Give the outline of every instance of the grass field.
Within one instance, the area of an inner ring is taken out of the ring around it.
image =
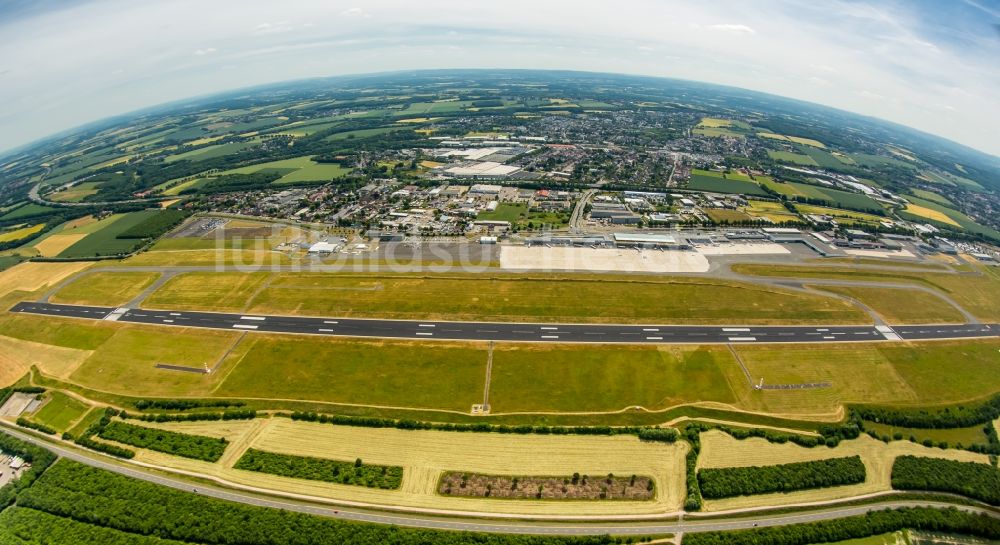
[[[149,308],[182,308],[202,310],[239,311],[246,306],[254,295],[272,275],[268,273],[188,273],[178,275],[168,281],[145,300],[143,306]]]
[[[253,335],[243,341],[240,352],[244,353],[235,368],[225,376],[214,394],[235,397],[258,397],[457,410],[468,413],[472,404],[482,401],[487,355],[484,344],[468,343],[431,344],[403,341],[330,340],[319,338],[287,338]]]
[[[12,230],[4,231],[0,232],[0,243],[3,243],[17,241],[23,239],[40,231],[44,228],[45,224],[40,224],[24,227]]]
[[[4,336],[0,336],[0,387],[7,386],[14,383],[27,373],[32,366],[36,366],[47,374],[54,376],[65,377],[91,355],[90,351],[61,347]],[[0,331],[6,331],[0,327]]]
[[[983,432],[983,426],[979,425],[965,428],[935,429],[908,428],[870,422],[865,422],[865,429],[875,431],[881,436],[894,437],[897,433],[901,434],[903,440],[907,440],[912,436],[919,442],[929,439],[936,444],[942,441],[948,442],[951,447],[960,444],[967,446],[973,444],[988,444],[988,438]]]
[[[768,219],[775,223],[782,223],[796,221],[801,221],[800,217],[786,208],[781,203],[775,202],[754,200],[750,199],[748,207],[744,209],[747,214],[753,217]]]
[[[825,201],[834,207],[865,211],[879,211],[883,208],[875,201],[866,195],[806,184],[791,182],[782,183],[767,177],[758,177],[758,181],[773,191],[793,199],[798,197]]]
[[[114,255],[128,253],[140,247],[144,240],[139,239],[120,239],[115,237],[148,219],[152,216],[158,214],[160,210],[145,210],[125,214],[113,221],[106,224],[101,228],[89,234],[84,238],[60,252],[59,257],[73,258]]]
[[[193,150],[168,156],[163,160],[167,163],[171,163],[180,160],[201,161],[236,153],[248,149],[254,145],[259,144],[259,140],[250,140],[220,144],[198,148]],[[195,145],[195,142],[189,142],[188,145]]]
[[[910,192],[917,197],[927,200],[935,202],[944,206],[954,206],[954,204],[946,197],[938,193],[918,188],[910,188]]]
[[[905,441],[896,441],[886,444],[864,435],[857,439],[842,442],[835,448],[818,447],[810,449],[789,443],[781,444],[770,443],[764,439],[752,438],[741,441],[719,431],[712,430],[702,434],[701,441],[702,447],[697,467],[741,467],[801,462],[856,455],[861,456],[867,471],[866,483],[829,488],[705,501],[705,511],[714,511],[766,505],[778,505],[843,498],[891,489],[890,478],[892,464],[896,457],[907,454],[983,463],[988,459],[985,455],[963,451],[928,448]]]
[[[848,210],[820,206],[807,204],[796,204],[796,209],[803,214],[809,214],[826,215],[834,217],[840,223],[852,224],[859,223],[877,224],[887,219],[885,217]]]
[[[99,187],[102,182],[84,182],[75,185],[69,188],[50,195],[49,200],[60,202],[78,202],[91,195],[95,194],[99,191]]]
[[[825,149],[826,147],[822,142],[812,139],[802,137],[790,136],[766,132],[758,132],[757,136],[765,138],[795,143]]]
[[[964,316],[951,305],[937,296],[920,290],[837,286],[814,286],[818,289],[852,297],[871,307],[891,324],[934,323],[964,323]]]
[[[86,414],[90,410],[90,406],[61,392],[53,391],[46,394],[48,401],[32,416],[32,420],[39,422],[61,432],[69,430],[73,424]]]
[[[402,487],[398,490],[384,490],[275,476],[231,469],[224,460],[214,464],[143,452],[137,459],[200,472],[243,484],[323,497],[417,507],[543,514],[660,513],[678,509],[683,499],[684,455],[687,447],[682,444],[643,443],[631,436],[600,437],[481,434],[345,427],[275,418],[259,421],[261,426],[231,437],[227,457],[249,447],[271,452],[336,459],[351,460],[360,457],[365,463],[402,466],[404,470]],[[563,500],[551,501],[511,501],[496,499],[447,497],[435,493],[439,478],[447,470],[496,475],[526,474],[533,475],[570,475],[574,472],[592,475],[650,475],[657,481],[655,501],[576,502]],[[161,424],[166,429],[187,432],[190,428],[176,427],[183,423]],[[211,435],[203,425],[198,427],[202,434]],[[226,423],[210,423],[221,427]]]
[[[896,272],[875,271],[857,267],[816,267],[785,265],[773,265],[735,264],[733,270],[741,274],[785,277],[846,279],[881,282],[910,283],[934,288],[952,297],[958,304],[981,320],[990,322],[1000,320],[1000,274],[990,268],[975,267],[976,274],[962,275],[930,272],[924,273],[904,271]]]
[[[250,174],[263,171],[276,171],[285,174],[273,183],[276,185],[305,181],[313,181],[328,180],[341,177],[349,172],[349,170],[336,164],[316,163],[310,157],[305,156],[289,159],[269,162],[223,171],[219,176],[235,174]]]
[[[401,130],[408,130],[398,127],[383,127],[379,128],[365,129],[354,130],[336,133],[325,138],[324,141],[333,142],[348,139],[358,139],[367,138],[384,134]]]
[[[526,216],[528,211],[527,203],[503,203],[498,205],[497,209],[493,211],[486,211],[480,212],[477,216],[476,220],[508,221],[514,224],[521,218]]]
[[[753,219],[750,215],[742,211],[726,209],[704,209],[706,215],[713,221],[717,223],[732,222],[738,222],[747,221]]]
[[[32,203],[28,203],[24,205],[9,211],[1,216],[0,217],[0,221],[19,219],[25,217],[47,213],[55,211],[56,209],[50,207],[39,205]]]
[[[809,323],[861,323],[867,319],[852,305],[841,300],[747,284],[664,277],[640,280],[629,277],[575,275],[492,279],[466,275],[359,275],[288,273],[278,274],[262,287],[266,273],[184,273],[175,277],[145,300],[148,308],[244,309],[249,312],[322,316],[361,316],[393,318],[523,320],[607,322],[752,323],[804,322]],[[591,304],[599,299],[603,305]]]
[[[145,272],[97,272],[85,275],[62,288],[49,299],[55,303],[106,306],[119,306],[127,303],[137,296],[160,276],[159,273]]]
[[[62,263],[25,262],[0,272],[0,296],[16,291],[33,292],[56,284],[67,277],[89,267],[89,263],[78,262]]]
[[[545,411],[573,412],[596,411],[615,411],[636,405],[652,410],[698,401],[732,404],[736,401],[733,388],[745,387],[746,382],[730,352],[722,347],[661,347],[639,346],[606,347],[534,345],[508,345],[497,345],[494,351],[490,398],[493,413]]]
[[[757,346],[741,345],[738,351],[754,380],[764,378],[765,384],[781,384],[831,382],[831,388],[783,391],[771,390],[738,390],[740,407],[778,414],[829,414],[837,410],[845,403],[864,403],[910,406],[930,405],[979,399],[997,393],[1000,387],[981,378],[1000,373],[1000,360],[996,356],[1000,341],[992,339],[983,341],[947,341],[918,344],[857,344],[774,346]]]

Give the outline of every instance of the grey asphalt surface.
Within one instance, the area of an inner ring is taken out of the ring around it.
[[[55,304],[35,302],[21,302],[10,308],[11,312],[93,319],[110,319],[122,322],[258,332],[309,334],[317,335],[434,340],[550,342],[561,343],[696,343],[808,343],[943,339],[999,336],[1000,327],[996,324],[927,325],[886,327],[864,326],[701,326],[569,324],[469,322],[306,317],[186,311],[169,311]]]
[[[331,506],[323,506],[247,493],[212,485],[196,484],[184,479],[108,461],[57,445],[4,425],[3,431],[24,441],[44,447],[67,459],[137,479],[204,496],[246,504],[340,519],[426,529],[518,534],[563,535],[631,535],[692,533],[733,530],[775,526],[835,519],[865,514],[869,512],[902,507],[952,507],[972,513],[1000,517],[996,511],[970,506],[956,506],[945,502],[893,500],[868,505],[818,508],[814,511],[786,514],[764,515],[757,517],[745,515],[732,519],[668,521],[631,521],[609,522],[562,521],[548,522],[543,521],[458,518],[425,516],[417,514],[397,514]]]

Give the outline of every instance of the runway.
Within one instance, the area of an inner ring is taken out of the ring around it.
[[[888,326],[712,326],[569,324],[468,322],[307,317],[187,311],[173,311],[69,305],[32,302],[21,302],[11,308],[10,312],[159,325],[258,332],[428,340],[579,343],[679,344],[746,343],[805,343],[920,340],[989,337],[1000,336],[1000,324],[971,324]]]

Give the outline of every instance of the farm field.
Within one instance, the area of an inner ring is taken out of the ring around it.
[[[766,196],[766,192],[755,183],[748,180],[746,176],[738,173],[725,175],[721,172],[707,171],[696,169],[691,171],[691,177],[688,183],[688,188],[694,190],[724,193],[733,193]]]
[[[897,434],[902,434],[902,439],[907,440],[912,436],[919,442],[930,439],[935,445],[942,441],[948,442],[951,447],[960,444],[964,445],[977,444],[988,444],[988,438],[983,432],[983,426],[979,425],[965,428],[933,429],[913,428],[900,427],[866,421],[864,425],[866,430],[876,431],[881,436],[887,436],[892,438]]]
[[[796,214],[788,210],[785,206],[778,202],[764,201],[749,199],[749,206],[744,209],[747,214],[753,217],[767,219],[777,224],[789,222],[801,221],[801,218]]]
[[[164,160],[166,163],[170,163],[181,160],[201,161],[224,156],[242,151],[251,147],[259,143],[259,139],[254,139],[249,141],[240,141],[203,147],[177,154],[167,156]],[[195,145],[195,142],[189,142],[188,145]]]
[[[406,130],[399,127],[382,127],[380,128],[350,130],[352,131],[339,132],[324,138],[325,141],[334,142],[347,139],[356,139],[367,138],[401,130]]]
[[[67,277],[89,267],[91,263],[79,262],[57,263],[33,262],[24,262],[0,272],[0,297],[14,291],[34,292],[55,285],[62,280]]]
[[[964,323],[964,316],[950,304],[935,295],[919,290],[861,287],[833,286],[821,286],[813,286],[821,290],[840,294],[855,298],[872,308],[891,324],[936,323]]]
[[[708,217],[717,223],[733,223],[747,221],[753,219],[750,215],[742,211],[725,209],[706,209],[705,212]]]
[[[61,392],[53,391],[47,393],[48,401],[30,417],[33,421],[41,423],[61,432],[70,429],[71,425],[85,415],[89,411],[90,406]]]
[[[705,501],[705,511],[716,511],[757,506],[762,504],[777,505],[836,499],[891,489],[890,479],[892,464],[896,457],[902,455],[912,455],[944,458],[962,461],[986,462],[987,456],[964,451],[928,448],[905,441],[895,441],[885,444],[866,435],[853,440],[843,441],[835,448],[822,447],[806,448],[791,443],[775,444],[761,438],[751,438],[740,441],[720,431],[711,430],[700,435],[702,447],[697,468],[720,467],[742,467],[802,462],[857,455],[861,457],[867,472],[866,482],[861,484],[793,492],[767,494],[750,497],[740,497]]]
[[[941,205],[950,207],[954,205],[948,198],[938,193],[918,188],[909,188],[913,195],[922,199],[936,202]]]
[[[943,223],[947,226],[957,223],[961,228],[971,232],[981,234],[995,241],[1000,241],[1000,232],[987,226],[980,225],[961,212],[935,202],[921,199],[914,197],[908,197],[910,203],[905,210],[899,212],[903,217],[912,212],[911,207],[916,205],[921,213],[935,216],[926,218],[939,223]],[[950,221],[944,221],[938,214],[947,217]]]
[[[62,288],[49,299],[54,303],[105,306],[120,306],[127,303],[137,296],[160,276],[160,273],[144,272],[95,272],[83,276]]]
[[[803,214],[829,215],[835,218],[840,223],[851,225],[858,223],[877,224],[888,219],[882,216],[847,210],[800,203],[795,205],[797,210]]]
[[[901,212],[912,216],[916,216],[922,219],[945,224],[956,227],[961,227],[960,224],[945,214],[937,210],[911,203],[909,203]]]
[[[679,508],[683,498],[683,468],[686,445],[641,442],[633,436],[556,436],[467,433],[348,427],[275,418],[266,421],[249,441],[244,441],[241,446],[279,453],[345,460],[360,458],[368,464],[403,466],[403,486],[398,490],[384,490],[269,475],[232,469],[224,463],[231,453],[215,464],[144,452],[136,459],[221,477],[233,482],[323,497],[385,503],[406,506],[511,513],[562,514],[613,513],[647,513],[671,511]],[[440,477],[447,470],[497,475],[571,475],[575,472],[592,475],[648,475],[655,479],[655,498],[651,501],[514,501],[499,499],[448,497],[435,493]],[[165,429],[174,429],[174,422],[160,425]],[[228,449],[236,451],[240,438]]]
[[[0,243],[14,242],[23,239],[41,231],[46,224],[42,223],[41,224],[33,225],[0,232]]]
[[[826,147],[822,142],[812,139],[794,136],[790,136],[767,132],[758,132],[757,136],[765,138],[801,144],[818,148],[825,149]]]
[[[342,176],[350,170],[335,164],[316,163],[309,158],[304,156],[296,158],[262,163],[221,172],[218,176],[222,176],[234,174],[250,174],[265,171],[275,171],[284,174],[273,183],[277,185],[305,181],[313,181],[328,180]]]
[[[185,273],[177,276],[151,295],[144,306],[163,309],[240,309],[256,313],[397,318],[571,321],[604,322],[646,322],[661,321],[696,323],[860,323],[867,320],[854,306],[837,299],[732,282],[661,278],[639,281],[628,277],[573,275],[546,278],[544,283],[533,277],[485,279],[476,276],[446,275],[354,275],[291,273],[278,274],[257,292],[241,283],[239,273]],[[262,282],[264,273],[252,273],[246,282]],[[589,303],[601,299],[606,304],[596,307]],[[225,292],[212,294],[212,286]],[[236,284],[239,290],[225,288]]]
[[[767,153],[770,158],[776,161],[806,166],[820,166],[813,158],[808,155],[784,151],[767,150]]]
[[[117,219],[112,221],[60,252],[59,257],[74,258],[115,255],[128,253],[135,250],[143,244],[144,240],[132,238],[124,239],[115,238],[119,235],[159,213],[159,210],[146,210],[137,212],[132,212],[122,215]]]
[[[11,210],[0,216],[0,221],[13,220],[38,215],[45,213],[52,212],[53,208],[32,203],[28,203]]]
[[[97,193],[101,182],[84,182],[75,185],[67,189],[60,191],[49,196],[48,200],[59,202],[78,202],[89,196]]]
[[[484,211],[479,213],[476,218],[478,220],[503,221],[507,221],[513,224],[517,223],[521,218],[526,216],[528,211],[527,204],[521,203],[503,203],[498,205],[496,210],[492,211]]]
[[[636,405],[652,411],[682,404],[702,401],[729,404],[736,403],[734,388],[745,388],[746,381],[732,355],[724,347],[644,346],[598,347],[506,344],[495,346],[489,396],[493,413],[556,411],[560,412],[615,411]]]
[[[905,271],[893,272],[875,272],[869,269],[846,266],[840,267],[818,267],[786,265],[771,265],[737,264],[732,267],[736,273],[760,276],[794,277],[799,278],[850,279],[864,281],[907,283],[922,285],[939,290],[953,298],[956,302],[979,319],[989,322],[1000,320],[1000,276],[989,268],[975,267],[974,271],[981,274],[961,275],[931,272],[923,273]]]
[[[793,182],[778,182],[768,177],[758,177],[758,181],[768,188],[791,199],[800,198],[825,201],[835,207],[864,211],[879,211],[883,208],[875,201],[868,196],[858,193],[852,193],[835,189]]]

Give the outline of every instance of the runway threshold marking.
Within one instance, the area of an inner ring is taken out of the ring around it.
[[[757,341],[756,337],[728,337],[728,340],[734,342],[739,342],[741,341],[748,342]]]
[[[267,319],[265,317],[249,316],[241,316],[240,319],[242,320],[263,321]]]
[[[321,328],[317,330],[320,332],[332,332],[335,330],[331,329],[327,329]]]
[[[543,330],[557,330],[558,328],[559,327],[541,326],[540,329]]]
[[[338,321],[330,320],[324,320],[323,323],[326,324],[336,324],[340,323]]]
[[[663,340],[663,337],[659,336],[647,336],[646,339],[649,340]]]
[[[724,332],[749,332],[751,328],[722,328],[723,333]]]
[[[231,327],[241,329],[247,329],[254,330],[258,329],[258,326],[256,325],[239,324],[235,324]]]
[[[425,336],[431,336],[434,334],[431,332],[418,332],[420,331],[416,332],[416,335]]]
[[[541,338],[546,339],[557,339],[560,338],[556,335],[542,335]]]
[[[437,326],[434,324],[419,324],[418,327],[431,328],[433,328]]]

